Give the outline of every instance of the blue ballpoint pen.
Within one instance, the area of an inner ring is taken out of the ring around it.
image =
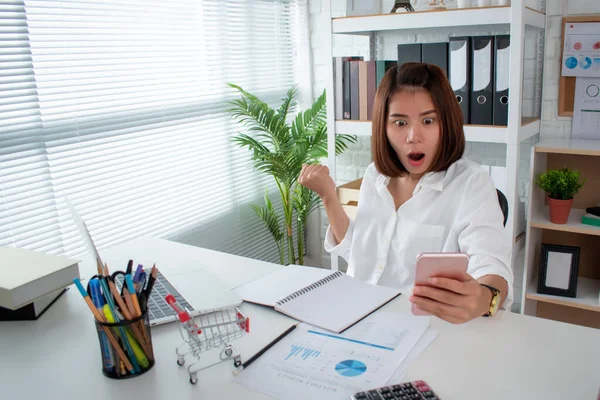
[[[136,283],[140,280],[140,276],[143,272],[143,266],[142,264],[138,264],[138,265],[135,272],[133,276],[133,282]]]
[[[125,346],[126,354],[127,354],[134,369],[133,373],[138,373],[142,370],[136,359],[130,344],[123,326],[118,326],[118,330],[120,333],[121,339]],[[110,291],[106,282],[107,277],[101,277],[100,280],[100,284],[104,293],[105,293],[105,298],[111,312],[115,317],[115,322],[120,322],[116,312],[116,307]]]
[[[105,332],[103,330],[99,330],[99,334],[104,366],[105,370],[109,373],[113,373],[115,366],[115,359],[112,348],[109,342]],[[98,310],[101,314],[104,304],[104,300],[101,291],[99,282],[97,278],[95,278],[89,281],[90,289],[90,296],[94,305]]]
[[[133,280],[136,285],[136,293],[139,295],[142,291],[145,285],[146,281],[146,272],[141,272],[137,281]]]

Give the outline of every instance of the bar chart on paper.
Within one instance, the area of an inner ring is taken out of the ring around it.
[[[351,394],[364,388],[380,386],[395,372],[399,355],[396,350],[410,334],[409,330],[398,329],[384,333],[376,323],[366,322],[362,325],[351,330],[351,335],[338,334],[316,328],[303,323],[291,334],[282,340],[237,377],[238,382],[267,393],[275,397],[293,400],[309,399],[326,399],[349,398]],[[417,332],[415,336],[420,336],[422,332]]]
[[[356,378],[360,379],[360,384],[370,384],[374,383],[379,374],[385,367],[383,363],[388,353],[392,353],[394,348],[374,343],[349,338],[315,329],[307,329],[299,341],[291,341],[284,353],[282,348],[282,356],[273,363],[273,368],[282,373],[299,377],[303,380],[312,378],[322,380],[335,385],[354,387]]]

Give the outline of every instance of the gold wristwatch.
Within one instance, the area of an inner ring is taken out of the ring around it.
[[[490,305],[489,311],[485,314],[482,316],[486,317],[493,316],[497,311],[499,307],[500,299],[500,291],[497,289],[489,285],[480,283],[482,286],[486,287],[491,290],[493,295],[492,298]]]

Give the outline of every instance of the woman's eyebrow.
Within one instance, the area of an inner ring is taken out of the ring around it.
[[[406,118],[409,116],[405,114],[403,114],[394,113],[389,115],[390,118],[397,117],[401,117]],[[418,114],[421,116],[427,115],[429,114],[436,113],[436,111],[434,110],[429,110]]]

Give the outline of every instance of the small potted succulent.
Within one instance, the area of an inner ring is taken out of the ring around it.
[[[585,181],[580,178],[580,172],[577,170],[572,170],[568,168],[549,170],[538,175],[536,179],[536,183],[547,195],[550,214],[550,222],[557,224],[565,224],[568,219],[573,202],[573,198],[583,186]]]

